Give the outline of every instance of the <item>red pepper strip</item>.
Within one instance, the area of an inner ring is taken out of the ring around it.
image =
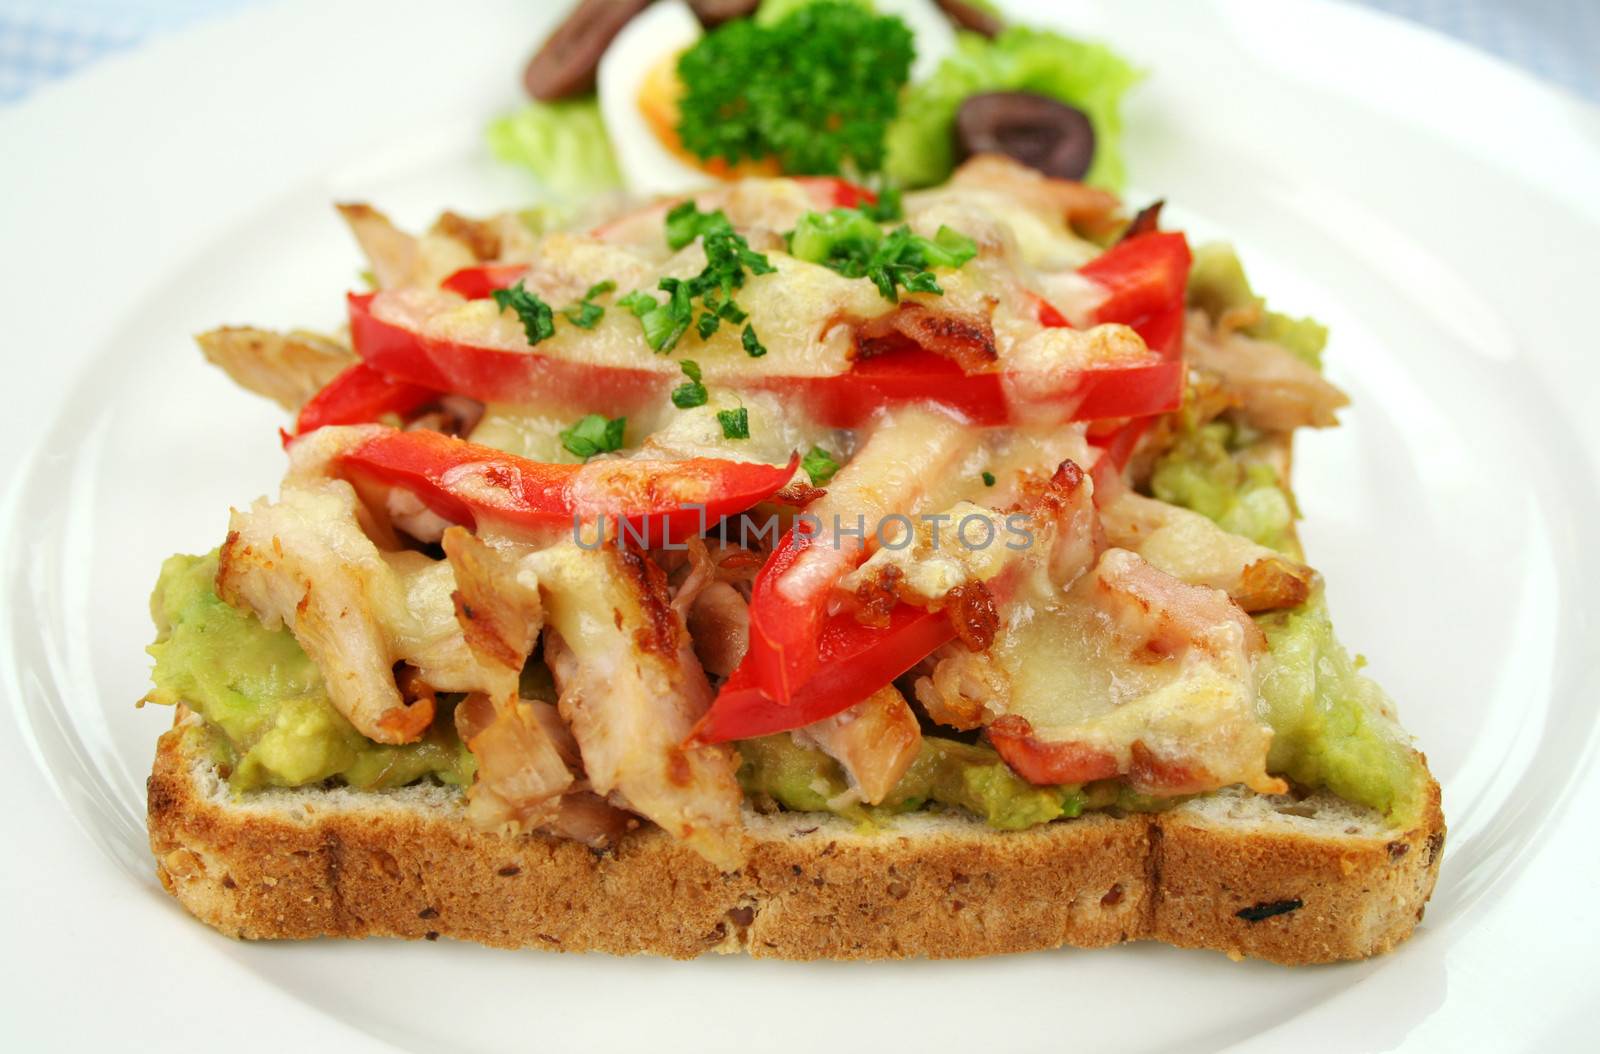
[[[485,402],[523,402],[548,399],[615,416],[649,404],[666,394],[676,376],[657,371],[581,363],[533,353],[517,352],[427,337],[407,327],[379,319],[370,310],[374,294],[348,294],[352,344],[367,364],[387,375],[439,390],[468,395]]]
[[[955,629],[944,611],[930,611],[903,602],[890,613],[888,626],[877,628],[861,625],[849,611],[828,616],[817,639],[818,673],[793,695],[788,706],[777,702],[756,686],[754,670],[747,664],[741,664],[721,690],[713,706],[696,727],[694,739],[710,743],[749,738],[797,728],[840,712],[898,677],[955,636]]]
[[[1004,715],[985,727],[988,738],[1003,760],[1023,778],[1036,785],[1078,784],[1118,776],[1118,763],[1113,755],[1079,742],[1056,742],[1036,739],[1029,721],[1017,715]]]
[[[755,683],[768,687],[777,697],[780,705],[789,703],[793,691],[816,672],[816,642],[819,636],[832,581],[826,581],[816,594],[792,600],[781,591],[778,584],[810,548],[814,537],[797,526],[786,532],[752,582],[748,649],[738,669],[749,673]]]
[[[1107,289],[1107,297],[1096,310],[1096,321],[1133,323],[1183,302],[1192,257],[1184,235],[1177,232],[1155,232],[1138,236],[1119,243],[1082,267],[1078,273]]]
[[[781,489],[797,470],[797,456],[785,467],[707,458],[678,461],[610,460],[581,465],[540,463],[432,431],[392,432],[373,437],[337,458],[343,472],[410,490],[439,517],[476,528],[488,524],[513,532],[568,527],[580,542],[593,547],[590,536],[578,533],[577,525],[604,517],[621,540],[648,548],[682,542],[724,517],[744,511]]]
[[[435,389],[403,381],[394,380],[363,362],[358,362],[341,372],[303,405],[297,418],[295,435],[301,435],[324,426],[376,422],[387,414],[405,415],[437,398],[440,393]]]
[[[887,626],[862,625],[852,611],[824,612],[830,589],[818,596],[793,602],[777,593],[776,584],[808,546],[791,531],[779,545],[754,581],[750,606],[750,644],[746,656],[721,689],[710,711],[697,726],[694,736],[705,743],[741,739],[795,729],[839,712],[877,691],[957,635],[949,614],[902,602],[891,611]],[[1091,470],[1098,491],[1102,474],[1119,471],[1150,419],[1130,421],[1107,437]],[[1002,600],[1010,591],[1002,583],[998,591]],[[762,686],[777,686],[776,694]]]
[[[529,264],[496,264],[471,266],[455,271],[441,282],[441,288],[454,292],[468,299],[487,299],[495,290],[509,288],[529,270]]]
[[[793,180],[802,186],[820,206],[827,207],[856,208],[863,203],[876,204],[878,197],[874,192],[860,185],[838,177],[824,176],[801,176]]]
[[[1041,297],[1036,297],[1036,313],[1037,321],[1043,326],[1049,328],[1070,328],[1070,323],[1053,304]]]
[[[1096,506],[1103,504],[1103,499],[1115,495],[1123,486],[1120,474],[1127,464],[1140,439],[1154,419],[1147,417],[1133,419],[1104,437],[1090,437],[1090,443],[1100,451],[1091,469],[1095,489],[1094,494]]]

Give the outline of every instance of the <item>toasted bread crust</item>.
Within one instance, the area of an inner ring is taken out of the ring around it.
[[[1294,964],[1359,958],[1387,951],[1410,935],[1433,888],[1444,831],[1436,784],[1422,824],[1404,834],[1335,829],[1272,812],[1238,821],[1211,809],[1116,817],[1098,814],[1011,833],[948,817],[916,816],[874,833],[814,814],[750,815],[749,859],[740,871],[725,875],[657,829],[635,831],[611,854],[597,855],[581,845],[532,835],[514,839],[473,829],[455,806],[379,794],[299,792],[290,806],[238,805],[227,799],[181,725],[162,736],[148,787],[149,829],[161,882],[193,915],[227,935],[249,939],[385,936],[434,939],[443,936],[497,946],[693,957],[712,950],[791,959],[950,958],[1147,939]]]

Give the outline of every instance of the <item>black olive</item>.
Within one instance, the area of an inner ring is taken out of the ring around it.
[[[1086,114],[1058,100],[1029,92],[994,92],[970,96],[960,105],[954,125],[955,149],[959,161],[978,153],[1001,153],[1054,178],[1081,180],[1089,169],[1094,156],[1095,140],[1093,128]]]
[[[625,25],[648,6],[651,0],[582,0],[528,62],[523,78],[524,87],[533,98],[546,102],[592,91],[595,87],[598,64],[607,47]]]
[[[728,21],[753,15],[759,6],[759,0],[688,0],[689,6],[705,28],[710,29]]]
[[[947,17],[957,28],[977,33],[988,38],[996,37],[1005,26],[997,14],[977,4],[961,0],[936,0],[937,5]]]

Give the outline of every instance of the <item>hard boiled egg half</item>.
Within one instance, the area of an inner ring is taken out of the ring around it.
[[[601,114],[620,171],[628,188],[639,195],[678,194],[700,188],[713,179],[780,175],[775,160],[747,161],[733,166],[717,158],[705,163],[683,148],[676,131],[682,87],[677,75],[677,58],[702,37],[701,24],[683,0],[659,0],[629,22],[613,40],[599,62],[597,81]],[[913,32],[916,55],[913,79],[925,78],[954,47],[954,34],[947,21],[930,0],[878,0],[874,7],[881,14],[899,16]]]

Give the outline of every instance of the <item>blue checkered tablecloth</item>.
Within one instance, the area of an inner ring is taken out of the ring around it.
[[[40,84],[69,74],[107,55],[131,48],[156,35],[175,31],[195,22],[265,2],[261,0],[0,0],[0,104],[21,99]],[[1501,57],[1592,101],[1600,101],[1600,0],[1350,0],[1428,25]]]

